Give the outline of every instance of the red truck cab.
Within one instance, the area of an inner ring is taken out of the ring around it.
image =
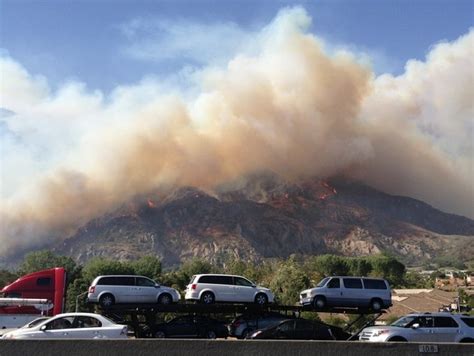
[[[51,304],[47,311],[41,311],[45,315],[55,315],[61,313],[63,310],[65,300],[66,272],[64,268],[60,267],[56,267],[24,275],[5,287],[0,291],[5,298],[38,299],[47,299]],[[0,314],[37,314],[41,312],[33,305],[1,305],[1,297],[0,300]]]

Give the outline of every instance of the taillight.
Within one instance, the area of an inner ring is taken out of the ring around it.
[[[95,286],[90,286],[89,289],[88,293],[89,292],[90,293],[94,293],[95,291]]]
[[[191,287],[192,290],[195,290],[197,288],[197,284],[192,284]]]

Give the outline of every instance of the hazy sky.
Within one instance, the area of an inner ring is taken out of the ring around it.
[[[473,2],[469,0],[327,0],[293,1],[218,0],[214,1],[184,0],[94,0],[33,0],[0,0],[1,50],[23,65],[31,73],[44,75],[53,87],[72,79],[84,82],[89,88],[109,91],[119,84],[135,83],[148,74],[164,76],[185,66],[198,67],[212,60],[224,60],[246,44],[246,36],[253,31],[257,31],[271,21],[280,9],[286,6],[302,5],[313,19],[309,31],[324,39],[333,46],[342,46],[366,53],[370,56],[377,73],[388,72],[400,75],[407,59],[423,59],[431,47],[439,41],[452,41],[468,31],[473,24]]]

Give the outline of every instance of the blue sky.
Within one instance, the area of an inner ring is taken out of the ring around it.
[[[97,1],[23,0],[0,0],[1,51],[23,65],[30,73],[44,75],[53,87],[71,80],[84,82],[89,89],[99,89],[106,92],[121,84],[135,83],[147,75],[165,76],[186,66],[198,67],[213,59],[204,57],[195,47],[206,46],[206,56],[219,57],[220,53],[231,53],[245,41],[245,35],[257,31],[270,22],[282,7],[298,5],[303,6],[312,18],[310,31],[334,46],[343,46],[366,53],[371,57],[376,73],[388,72],[400,75],[407,60],[412,58],[423,59],[432,46],[441,41],[451,41],[466,33],[473,24],[473,2],[460,0],[412,0],[384,1],[375,0],[297,1],[259,1],[241,0],[219,1],[163,1],[101,0]],[[151,47],[176,42],[177,31],[167,33],[166,26],[175,24],[180,28],[189,28],[180,36],[189,37],[191,47],[168,50],[168,56],[157,55]],[[207,33],[228,31],[227,42],[218,37],[205,38]],[[129,28],[139,24],[131,35]]]

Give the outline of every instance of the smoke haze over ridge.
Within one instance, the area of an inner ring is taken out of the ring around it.
[[[123,203],[138,194],[145,194],[161,186],[196,186],[207,189],[255,171],[270,170],[287,179],[296,179],[313,176],[327,177],[342,173],[351,175],[385,192],[418,198],[446,211],[474,218],[473,147],[474,49],[474,33],[472,29],[453,43],[439,43],[430,50],[425,61],[408,61],[404,75],[396,77],[387,74],[376,77],[367,63],[356,55],[343,50],[328,54],[322,40],[307,31],[311,21],[304,9],[296,7],[282,10],[271,23],[255,35],[251,53],[236,53],[225,67],[212,66],[190,73],[181,73],[191,88],[185,92],[149,77],[134,86],[118,87],[107,97],[99,91],[91,92],[81,83],[71,82],[54,91],[48,85],[47,78],[30,74],[18,63],[6,56],[0,57],[2,80],[0,121],[7,132],[2,135],[0,254],[17,247],[34,246],[65,236],[83,223]]]

